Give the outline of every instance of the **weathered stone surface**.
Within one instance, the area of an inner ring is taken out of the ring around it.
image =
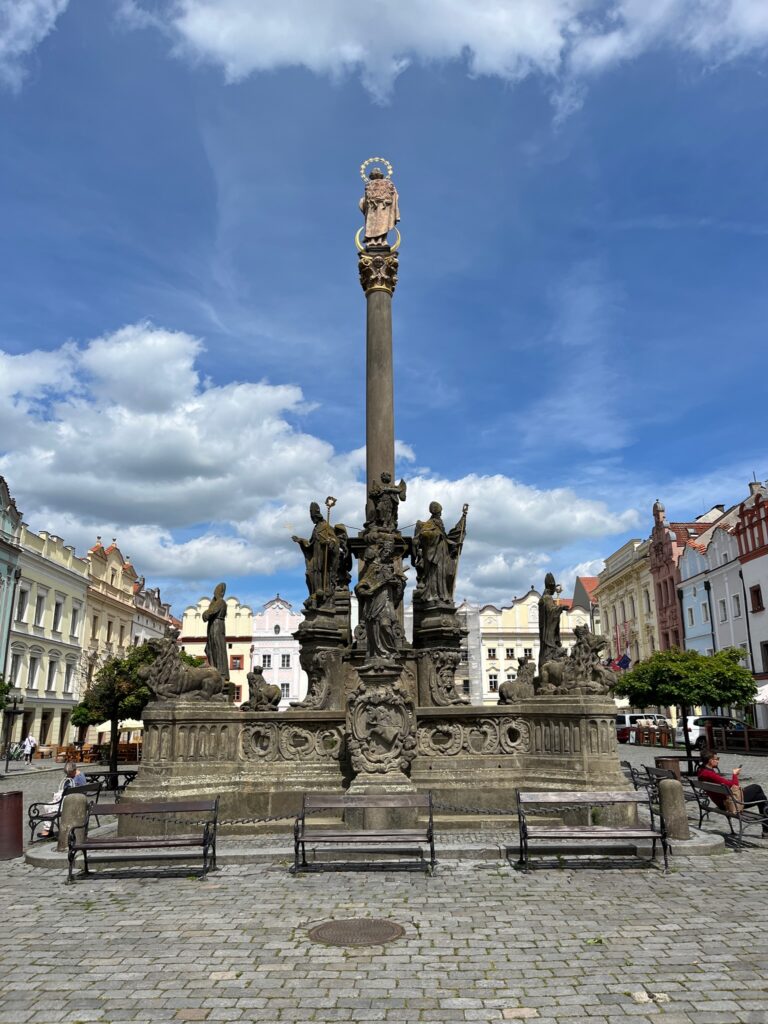
[[[227,585],[223,582],[216,586],[213,597],[207,610],[203,612],[202,618],[207,624],[207,640],[205,648],[205,655],[209,665],[217,670],[223,680],[229,681],[229,662],[226,639],[226,622],[227,606],[224,597]]]
[[[665,821],[668,835],[670,839],[687,840],[691,836],[682,784],[674,779],[661,779],[658,784],[661,813]]]

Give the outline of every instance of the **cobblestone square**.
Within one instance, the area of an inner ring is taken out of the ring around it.
[[[33,868],[20,861],[7,861],[0,882],[6,921],[2,936],[0,1023],[153,1021],[366,1022],[536,1021],[545,1024],[656,1022],[667,1024],[760,1024],[768,1021],[768,914],[764,892],[768,850],[756,848],[707,858],[674,860],[668,876],[639,860],[563,862],[522,875],[507,861],[442,859],[435,877],[404,870],[329,870],[293,877],[288,873],[291,839],[285,834],[261,841],[286,848],[282,862],[226,865],[203,883],[185,869],[99,868],[99,874],[66,887],[64,871]],[[338,948],[310,942],[307,930],[324,920],[374,916],[402,924],[406,936],[385,946]],[[651,761],[654,751],[621,751],[637,761]],[[491,835],[514,846],[516,835]],[[443,851],[462,842],[453,835]]]

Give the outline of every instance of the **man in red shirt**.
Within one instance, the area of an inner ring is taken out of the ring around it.
[[[739,777],[741,766],[734,769],[730,779],[719,772],[719,755],[714,751],[705,751],[702,755],[701,764],[697,772],[698,781],[716,783],[730,787],[734,789],[740,786]],[[748,810],[757,810],[762,816],[768,816],[768,804],[765,793],[759,784],[751,784],[742,788],[743,801]],[[706,794],[723,810],[728,797],[713,793]],[[762,831],[764,836],[768,835],[768,822],[763,822]]]

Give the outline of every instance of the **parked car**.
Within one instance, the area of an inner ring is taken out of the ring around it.
[[[650,720],[656,728],[660,728],[664,727],[671,728],[670,724],[664,716],[655,713],[638,712],[622,713],[616,715],[617,742],[622,743],[630,742],[633,734],[632,730],[636,725],[639,720]]]
[[[728,734],[746,731],[749,727],[744,721],[727,716],[715,715],[706,715],[704,716],[688,716],[684,723],[678,724],[675,735],[675,742],[679,745],[685,745],[684,728],[687,728],[692,746],[698,749],[702,749],[707,744],[706,727],[708,725],[725,729]]]

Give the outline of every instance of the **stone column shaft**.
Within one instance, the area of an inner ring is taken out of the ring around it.
[[[366,465],[368,489],[381,478],[382,472],[388,472],[394,479],[394,396],[392,340],[392,293],[381,287],[367,292],[366,373]]]

